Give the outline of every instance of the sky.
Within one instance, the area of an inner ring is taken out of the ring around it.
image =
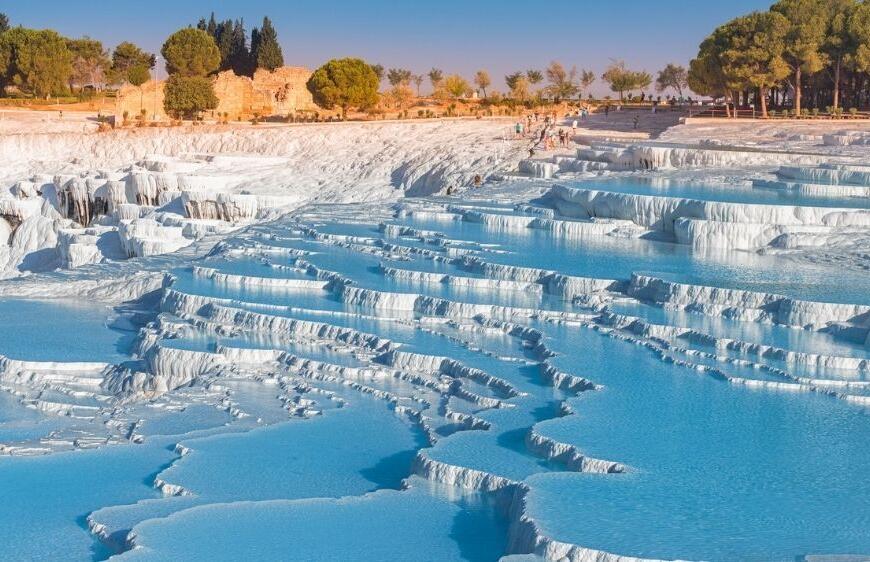
[[[730,0],[723,2],[703,2],[684,0],[621,0],[617,1],[549,0],[540,3],[514,0],[441,0],[437,2],[382,0],[354,1],[344,0],[295,2],[291,0],[250,0],[240,1],[196,0],[93,1],[89,0],[0,0],[0,11],[8,15],[12,24],[35,28],[52,28],[69,37],[91,36],[110,48],[127,39],[156,54],[168,34],[214,12],[218,19],[243,18],[248,31],[268,15],[277,29],[286,64],[314,68],[331,58],[355,55],[388,68],[402,67],[424,74],[433,67],[472,78],[477,69],[488,69],[495,89],[506,90],[502,77],[516,70],[543,69],[552,59],[600,74],[612,59],[623,59],[629,68],[655,72],[671,61],[685,66],[696,53],[698,45],[715,26],[744,13],[768,8],[772,0]],[[591,91],[602,96],[607,88],[598,80]]]

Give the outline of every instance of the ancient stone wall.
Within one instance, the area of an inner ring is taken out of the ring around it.
[[[253,78],[235,75],[232,71],[221,72],[213,78],[214,91],[220,103],[215,110],[206,113],[205,118],[215,118],[219,115],[228,114],[230,120],[250,119],[256,114],[262,117],[281,116],[302,112],[319,110],[305,84],[312,73],[307,69],[302,67],[281,67],[273,71],[258,69]],[[126,111],[128,121],[136,120],[144,108],[146,120],[164,120],[168,118],[163,109],[163,82],[148,81],[140,87],[125,85],[119,90],[115,110],[116,123],[122,123]]]
[[[116,124],[120,124],[124,118],[125,112],[128,120],[133,121],[137,119],[142,115],[144,110],[145,119],[149,121],[167,119],[163,106],[164,95],[163,90],[164,82],[150,80],[139,87],[128,84],[123,85],[118,92],[116,100],[115,119]]]

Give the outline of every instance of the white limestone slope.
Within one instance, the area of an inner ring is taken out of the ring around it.
[[[392,199],[407,195],[426,195],[494,179],[515,167],[524,145],[505,141],[506,123],[500,120],[449,120],[399,123],[350,123],[290,126],[169,128],[124,130],[103,134],[63,132],[27,121],[33,132],[0,135],[0,277],[172,252],[205,235],[227,230],[226,225],[237,225],[267,218],[313,201],[353,202]]]
[[[547,194],[546,200],[560,215],[585,220],[618,220],[663,233],[679,243],[687,244],[696,249],[758,250],[769,247],[786,249],[802,246],[818,246],[837,239],[841,234],[867,233],[870,228],[870,210],[860,209],[742,203],[710,201],[649,195],[630,194],[578,188],[557,184]]]

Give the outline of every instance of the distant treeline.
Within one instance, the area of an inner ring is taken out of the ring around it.
[[[11,27],[7,15],[0,13],[0,95],[14,95],[42,98],[53,96],[65,96],[77,91],[102,90],[108,85],[130,84],[141,85],[149,79],[156,63],[156,56],[129,42],[122,42],[110,51],[98,40],[86,36],[76,39],[65,37],[53,30]],[[208,67],[208,73],[231,69],[237,74],[251,76],[259,68],[274,69],[283,65],[283,57],[275,29],[268,17],[264,18],[261,27],[252,29],[249,41],[242,20],[216,22],[213,13],[208,21],[202,19],[196,26],[212,39],[219,57],[217,67]]]

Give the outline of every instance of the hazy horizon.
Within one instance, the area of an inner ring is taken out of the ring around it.
[[[433,66],[471,78],[480,67],[491,73],[494,89],[505,91],[503,76],[517,70],[542,69],[552,60],[601,73],[611,59],[623,59],[630,68],[646,70],[653,74],[669,62],[686,65],[696,52],[699,42],[717,25],[733,17],[769,6],[770,0],[743,0],[705,5],[704,10],[689,8],[680,0],[660,0],[656,3],[626,0],[618,5],[593,4],[589,6],[556,0],[542,10],[509,1],[482,0],[470,6],[453,0],[442,2],[437,6],[403,5],[386,0],[373,0],[363,5],[351,2],[315,3],[291,6],[266,0],[253,0],[243,3],[196,0],[181,3],[156,0],[149,3],[118,2],[109,8],[95,3],[84,4],[46,0],[33,5],[21,3],[0,8],[9,16],[12,25],[54,29],[69,37],[91,36],[110,48],[127,39],[156,54],[168,34],[214,12],[217,20],[243,18],[247,31],[260,24],[264,15],[271,17],[277,30],[286,65],[315,67],[332,57],[358,56],[387,68],[402,67],[424,74]],[[591,90],[598,96],[610,92],[599,79]]]

